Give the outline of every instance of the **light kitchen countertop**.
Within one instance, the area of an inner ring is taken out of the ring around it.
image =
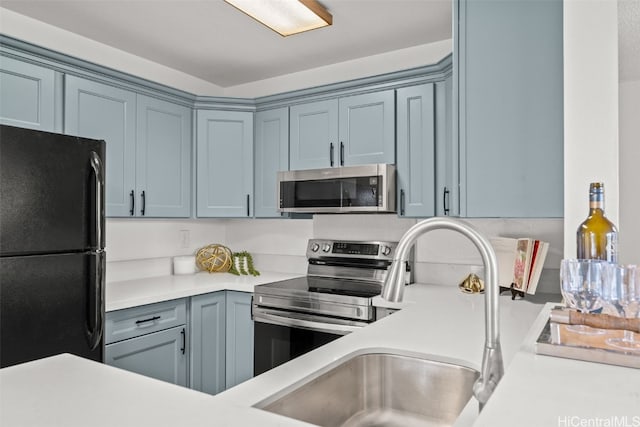
[[[330,364],[354,353],[387,350],[428,355],[441,361],[457,363],[477,369],[481,364],[484,337],[484,296],[463,294],[455,286],[417,285],[406,287],[404,309],[360,330],[346,336],[215,396],[211,396],[68,355],[57,356],[0,370],[0,425],[23,426],[155,426],[159,425],[210,426],[303,426],[307,424],[268,413],[252,407],[256,403],[313,375]],[[475,399],[468,404],[456,425],[501,426],[552,426],[581,424],[559,424],[558,416],[593,416],[640,415],[640,370],[535,355],[532,347],[552,305],[533,304],[529,299],[513,301],[506,295],[500,298],[500,328],[506,375],[479,418]],[[121,289],[115,292],[107,287],[107,306],[125,308],[128,301],[143,300],[141,289],[129,294]],[[175,276],[174,280],[166,279],[165,300],[185,296],[185,289],[170,291],[184,281],[182,277]],[[231,288],[219,284],[202,285],[200,275],[191,276],[191,284],[201,293]],[[246,283],[235,282],[247,291],[252,291],[252,278],[233,278],[250,280]],[[265,274],[257,280],[271,279]],[[161,283],[155,278],[148,283]],[[145,281],[134,281],[138,286]],[[72,401],[74,410],[68,409]]]
[[[228,273],[216,273],[200,272],[192,275],[180,275],[164,276],[116,282],[108,282],[106,286],[106,312],[113,311],[158,302],[224,290],[228,290],[248,292],[253,292],[255,285],[279,281],[302,276],[298,274],[294,274],[274,272],[263,272],[258,276],[242,275],[238,276]]]

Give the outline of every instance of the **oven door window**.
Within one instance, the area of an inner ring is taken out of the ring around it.
[[[378,207],[379,186],[382,181],[382,177],[374,176],[366,177],[339,178],[322,180],[298,181],[286,181],[281,183],[282,208],[304,208],[361,207]]]
[[[254,327],[254,375],[258,375],[308,352],[309,352],[342,336],[341,335],[309,330],[287,326],[274,325],[260,322],[255,322]]]

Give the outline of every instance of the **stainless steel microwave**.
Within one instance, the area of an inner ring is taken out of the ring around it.
[[[395,212],[396,206],[395,187],[396,189],[395,166],[387,164],[370,164],[372,165],[348,166],[344,167],[278,172],[278,188],[279,210],[283,212],[318,213],[370,213]]]

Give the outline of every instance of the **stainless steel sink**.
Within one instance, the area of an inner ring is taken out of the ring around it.
[[[452,425],[473,394],[473,385],[479,374],[476,370],[463,366],[439,362],[421,357],[376,352],[356,355],[329,367],[327,371],[311,377],[300,385],[296,385],[255,405],[261,409],[313,424],[326,427],[349,426],[445,426]]]

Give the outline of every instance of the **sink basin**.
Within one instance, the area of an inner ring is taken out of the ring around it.
[[[352,356],[329,366],[319,374],[310,375],[309,379],[293,386],[255,405],[261,409],[288,417],[325,427],[351,426],[445,426],[452,425],[472,396],[472,387],[479,374],[476,370],[464,366],[440,362],[426,358],[393,353],[371,352]]]

